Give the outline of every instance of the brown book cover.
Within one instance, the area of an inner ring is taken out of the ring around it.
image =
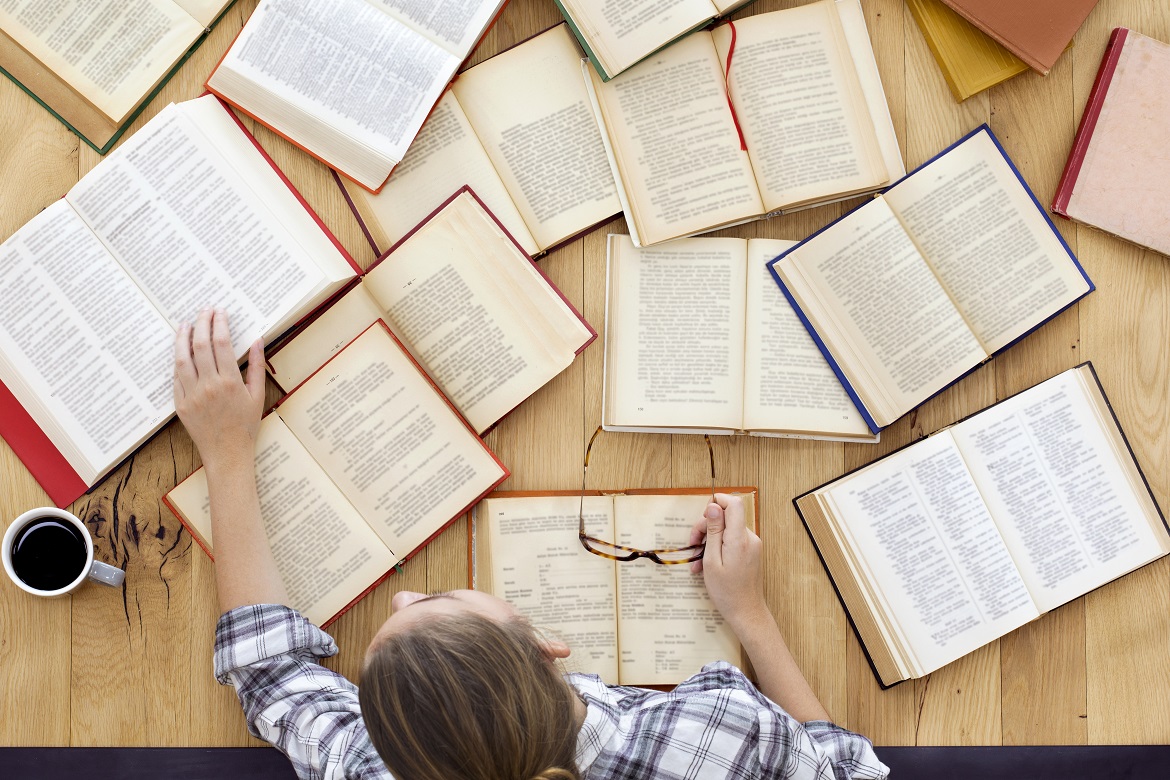
[[[1096,4],[1098,0],[943,0],[947,5],[1002,45],[1042,75],[1048,73]]]

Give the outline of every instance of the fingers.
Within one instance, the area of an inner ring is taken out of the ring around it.
[[[204,309],[197,317],[192,331],[191,346],[194,365],[198,374],[210,377],[217,370],[211,342],[212,310]]]
[[[705,517],[695,523],[691,529],[689,537],[688,546],[696,546],[704,541],[708,522]],[[697,574],[703,572],[703,558],[690,563],[690,572]]]
[[[213,311],[211,326],[212,350],[215,363],[220,373],[228,373],[234,370],[239,370],[232,344],[227,312],[221,309]]]
[[[745,512],[741,497],[726,494],[716,493],[715,498],[722,510],[724,528],[729,538],[736,538],[746,530]]]
[[[245,383],[250,396],[259,404],[263,402],[264,390],[264,374],[263,341],[259,339],[250,346],[247,373]]]
[[[176,334],[174,351],[175,355],[174,391],[176,403],[194,388],[197,378],[191,351],[191,326],[184,322],[179,328]]]
[[[705,512],[706,532],[706,548],[704,554],[704,560],[707,565],[721,566],[723,562],[723,553],[724,517],[725,513],[722,507],[714,503],[709,503]]]

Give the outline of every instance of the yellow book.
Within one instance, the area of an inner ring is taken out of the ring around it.
[[[907,4],[943,74],[948,85],[955,97],[960,102],[975,94],[998,84],[1029,69],[1026,64],[994,40],[969,23],[939,0],[907,0]]]

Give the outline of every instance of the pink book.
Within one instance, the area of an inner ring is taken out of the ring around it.
[[[1165,205],[1170,201],[1170,157],[1165,152],[1170,143],[1170,92],[1164,87],[1170,80],[1170,45],[1124,28],[1114,29],[1087,104],[1052,205],[1053,212],[1164,254],[1170,254],[1170,216]]]

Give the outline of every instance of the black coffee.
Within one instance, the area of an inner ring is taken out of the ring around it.
[[[17,533],[12,543],[11,554],[12,565],[16,574],[25,584],[37,590],[52,591],[66,587],[75,581],[85,569],[87,557],[87,547],[83,533],[69,521],[54,517],[41,517],[33,520]]]

